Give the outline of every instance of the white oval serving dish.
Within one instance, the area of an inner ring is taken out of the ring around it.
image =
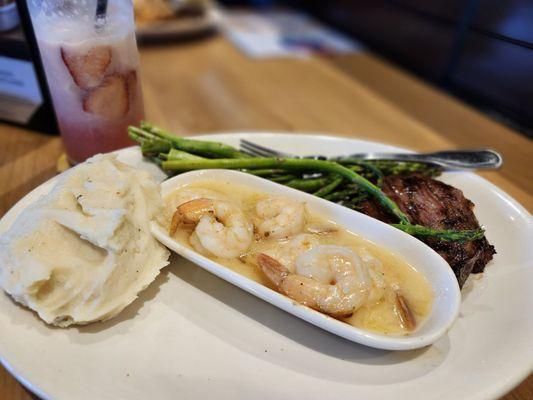
[[[390,350],[410,350],[430,345],[444,335],[451,326],[458,315],[461,299],[460,290],[456,279],[449,265],[433,250],[417,239],[382,222],[350,209],[297,190],[289,188],[255,176],[235,171],[214,169],[188,172],[162,182],[162,195],[165,196],[184,185],[204,180],[226,181],[233,184],[242,185],[274,195],[281,195],[296,199],[305,203],[308,210],[338,224],[401,257],[426,277],[432,287],[434,294],[434,303],[431,312],[423,323],[413,332],[408,335],[384,335],[357,328],[297,303],[285,296],[261,284],[243,276],[179,243],[168,235],[167,230],[156,223],[152,223],[152,232],[158,240],[170,249],[217,276],[262,299],[308,322],[351,341],[375,348]]]

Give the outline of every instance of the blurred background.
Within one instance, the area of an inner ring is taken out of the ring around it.
[[[311,0],[290,0],[279,2],[263,1],[223,1],[231,5],[253,5],[257,7],[266,7],[283,4],[306,12],[323,22],[343,32],[360,41],[372,51],[427,80],[441,88],[475,105],[496,118],[504,120],[531,137],[533,133],[533,28],[533,1],[529,0],[334,0],[327,1]]]
[[[329,1],[307,0],[270,1],[266,0],[244,1],[222,0],[217,3],[198,0],[135,0],[139,39],[146,45],[156,42],[188,40],[208,40],[212,34],[225,34],[248,56],[257,58],[319,55],[326,57],[336,53],[359,51],[371,52],[416,75],[429,83],[469,103],[491,117],[531,138],[533,134],[533,0],[333,0]],[[39,62],[35,59],[29,30],[19,27],[15,0],[0,0],[0,119],[42,131],[55,132],[54,122],[48,118],[50,107],[40,71]],[[157,25],[158,20],[166,23]]]

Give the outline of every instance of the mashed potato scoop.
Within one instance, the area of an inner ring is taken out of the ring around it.
[[[136,299],[137,295],[155,279],[161,269],[168,264],[169,251],[150,234],[150,222],[162,213],[163,206],[159,186],[147,172],[138,170],[118,161],[115,155],[97,155],[60,176],[52,191],[25,210],[16,220],[8,231],[0,237],[0,286],[18,302],[34,310],[47,323],[62,327],[111,319]]]

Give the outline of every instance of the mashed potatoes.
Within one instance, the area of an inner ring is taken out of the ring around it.
[[[18,302],[36,311],[42,319],[48,323],[63,327],[73,324],[85,324],[114,317],[136,298],[139,292],[149,285],[168,262],[169,252],[151,236],[149,223],[161,212],[163,205],[158,184],[146,172],[137,170],[120,162],[112,155],[98,155],[61,176],[52,191],[24,211],[13,224],[9,231],[0,237],[0,286]]]

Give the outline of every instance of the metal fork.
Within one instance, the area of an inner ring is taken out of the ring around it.
[[[249,141],[241,138],[240,143],[241,151],[252,156],[267,157],[305,158],[338,160],[340,158],[355,158],[363,160],[380,160],[409,161],[434,164],[446,169],[496,169],[502,166],[503,161],[503,157],[496,151],[489,149],[476,149],[454,150],[425,153],[357,153],[346,156],[329,158],[322,155],[297,156],[292,154],[272,149]]]
[[[240,151],[251,156],[260,157],[269,157],[292,158],[306,158],[313,159],[328,160],[328,157],[321,155],[317,155],[299,156],[292,154],[272,149],[249,141],[244,139],[240,139]]]

